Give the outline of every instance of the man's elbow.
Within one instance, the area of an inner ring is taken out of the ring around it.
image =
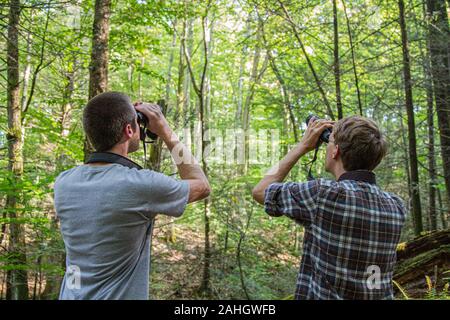
[[[261,204],[264,204],[264,191],[257,187],[254,187],[252,191],[252,196],[255,201]]]
[[[202,200],[206,198],[210,195],[211,191],[211,188],[208,181],[201,179],[203,180],[198,179],[191,182],[188,203],[192,203],[195,202]]]
[[[204,181],[203,186],[200,193],[200,199],[204,199],[208,197],[211,193],[211,188],[208,181]]]

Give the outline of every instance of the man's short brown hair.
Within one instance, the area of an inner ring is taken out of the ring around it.
[[[335,124],[333,130],[334,140],[334,144],[338,145],[343,163],[344,169],[348,171],[357,170],[372,170],[376,168],[387,152],[387,143],[375,122],[366,118],[358,116],[351,116],[340,120]]]
[[[122,139],[124,127],[130,123],[134,131],[136,128],[135,123],[136,113],[129,97],[125,94],[118,92],[106,92],[98,95],[91,99],[87,104],[83,113],[83,126],[88,139],[97,152],[103,152],[109,150]]]

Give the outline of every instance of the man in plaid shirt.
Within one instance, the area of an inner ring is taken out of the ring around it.
[[[311,120],[301,142],[292,150],[275,167],[270,170],[253,191],[253,196],[256,201],[265,205],[266,212],[273,217],[287,216],[305,227],[305,233],[300,270],[297,281],[296,299],[393,299],[392,277],[396,256],[396,249],[405,219],[406,210],[401,199],[395,195],[382,191],[376,184],[374,170],[387,152],[387,144],[377,126],[374,122],[366,118],[353,116],[342,119],[336,123],[324,120]],[[291,182],[281,183],[300,157],[315,148],[321,134],[326,128],[333,128],[327,147],[325,169],[336,177],[336,181],[320,179],[302,183]]]

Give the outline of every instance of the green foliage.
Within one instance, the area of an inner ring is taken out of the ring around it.
[[[0,227],[14,222],[25,225],[27,241],[27,265],[17,265],[5,250],[0,251],[0,281],[4,275],[2,271],[22,268],[30,271],[30,278],[59,281],[63,271],[64,249],[53,207],[53,183],[60,172],[82,163],[84,137],[81,123],[82,109],[87,100],[94,0],[55,2],[22,1],[20,40],[20,74],[23,81],[27,65],[31,70],[28,89],[21,81],[21,98],[29,99],[31,82],[40,62],[43,68],[36,74],[35,90],[24,118],[24,174],[20,180],[13,179],[9,169],[6,135],[8,128],[5,57],[6,49],[6,20],[1,22],[3,35],[0,39],[0,142]],[[237,113],[238,105],[249,110],[250,130],[280,130],[280,154],[295,144],[294,126],[301,136],[306,116],[311,113],[328,117],[324,103],[298,41],[277,1],[235,1],[212,0],[208,13],[208,22],[211,30],[211,49],[207,73],[210,103],[206,118],[208,128],[223,130],[222,137],[227,138],[226,129],[242,128],[244,124]],[[288,219],[272,219],[251,199],[251,190],[270,166],[269,154],[246,166],[209,161],[209,176],[213,189],[212,199],[211,230],[213,259],[211,267],[212,298],[292,299],[298,267],[303,230]],[[192,68],[197,80],[203,69],[204,56],[201,23],[207,8],[207,1],[149,0],[113,0],[110,26],[109,51],[109,89],[126,92],[134,100],[156,101],[168,97],[168,120],[180,131],[185,127],[192,132],[198,119],[198,104],[181,46],[184,36],[191,55]],[[397,193],[409,203],[407,129],[402,88],[400,35],[397,12],[389,1],[346,1],[353,44],[351,48],[343,6],[338,7],[342,98],[345,116],[359,113],[351,50],[355,51],[355,67],[359,80],[364,114],[376,120],[389,140],[390,152],[376,172],[379,185],[388,191]],[[155,237],[151,290],[156,298],[203,297],[194,286],[184,285],[183,277],[191,276],[194,284],[200,284],[203,247],[203,204],[188,206],[187,212],[174,222],[163,219]],[[336,103],[333,69],[332,1],[284,1],[334,111]],[[421,0],[407,1],[407,20],[410,43],[420,175],[420,187],[424,210],[429,208],[428,137],[425,74],[426,25],[423,16]],[[436,129],[437,180],[432,183],[442,195],[438,213],[448,210]],[[186,260],[191,253],[195,273],[188,267],[179,269],[180,278],[171,278],[171,262],[179,254]],[[20,218],[12,220],[5,199],[12,195],[21,197]],[[303,181],[306,177],[308,154],[291,173],[289,180]],[[323,169],[324,153],[321,149],[315,170],[317,176],[331,178]],[[163,173],[170,174],[176,171],[166,151],[162,167]],[[429,290],[428,299],[448,299],[448,285],[444,292]],[[261,55],[256,69],[261,76],[258,81],[252,75],[254,57],[259,47]],[[404,240],[412,236],[412,222],[410,216],[402,236]],[[166,236],[173,226],[176,230],[173,243]],[[143,151],[131,156],[141,163]],[[7,6],[0,6],[0,16],[6,16]],[[7,248],[7,236],[0,245]],[[54,298],[57,288],[47,294]],[[268,51],[273,55],[273,61],[268,61]],[[277,76],[274,66],[278,69],[282,82]],[[286,95],[291,105],[285,107]],[[262,22],[265,40],[260,33]],[[288,117],[289,107],[293,118]]]

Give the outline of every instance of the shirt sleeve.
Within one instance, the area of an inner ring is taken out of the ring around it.
[[[157,172],[149,170],[139,170],[140,180],[137,184],[139,188],[135,189],[141,203],[143,203],[143,209],[145,213],[150,215],[161,214],[177,217],[182,215],[186,207],[189,196],[189,186],[188,181],[178,180]]]
[[[311,224],[314,219],[314,215],[317,209],[317,196],[319,192],[319,188],[320,184],[318,180],[314,180],[303,183],[296,183],[292,182],[284,183],[272,183],[265,191],[265,199],[264,203],[266,213],[272,216],[280,216],[285,215],[295,220],[299,223],[305,225]]]

